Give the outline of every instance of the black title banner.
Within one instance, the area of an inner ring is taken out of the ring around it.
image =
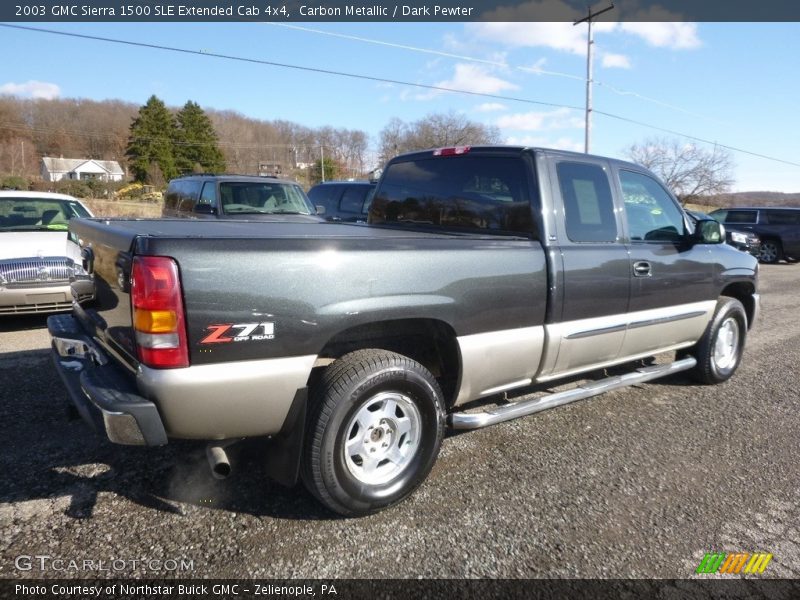
[[[197,21],[358,22],[382,21],[391,22],[482,21],[505,22],[554,22],[577,21],[587,14],[587,3],[583,0],[409,0],[398,2],[355,2],[324,0],[186,0],[174,1],[142,0],[16,1],[0,2],[0,22],[164,22]],[[741,0],[613,0],[614,8],[596,18],[601,21],[655,22],[706,21],[800,21],[800,3],[796,0],[763,0],[756,2]],[[612,4],[612,0],[599,0],[592,5],[595,12]]]

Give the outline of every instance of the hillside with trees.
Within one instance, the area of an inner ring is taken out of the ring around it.
[[[364,131],[330,127],[312,128],[288,121],[254,119],[233,111],[202,110],[196,103],[190,101],[181,108],[163,106],[175,120],[175,132],[166,132],[170,140],[175,134],[174,166],[165,161],[159,168],[163,179],[169,173],[193,170],[198,164],[216,171],[220,166],[231,172],[255,174],[266,171],[297,177],[303,184],[311,175],[295,166],[310,167],[323,156],[341,167],[341,177],[358,177],[374,166],[368,163],[369,136]],[[0,176],[14,176],[33,181],[39,177],[41,156],[118,160],[132,178],[152,167],[128,160],[129,143],[146,145],[143,140],[131,140],[131,125],[141,117],[139,105],[114,100],[100,101],[77,99],[34,100],[0,95]],[[197,131],[204,130],[201,137],[209,133],[209,124],[196,122],[201,113],[205,114],[216,137],[216,146],[221,156],[203,156],[208,147],[196,144]],[[143,130],[139,137],[164,137],[165,130]],[[182,128],[177,120],[182,112],[184,121]],[[195,133],[187,133],[187,125],[191,130],[196,124]],[[157,154],[164,149],[150,148]]]

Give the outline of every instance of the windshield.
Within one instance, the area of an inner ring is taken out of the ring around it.
[[[219,190],[222,209],[225,214],[296,214],[311,215],[314,211],[302,190],[298,185],[276,182],[220,182]]]
[[[77,201],[43,198],[15,197],[1,197],[0,202],[0,231],[66,231],[68,227],[68,221],[73,218],[91,217],[90,213]]]

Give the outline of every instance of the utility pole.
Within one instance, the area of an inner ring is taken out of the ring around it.
[[[324,155],[324,145],[321,144],[320,147],[321,157],[320,161],[321,171],[321,181],[325,183],[325,176]]]
[[[586,87],[585,135],[585,153],[589,154],[591,143],[591,124],[592,102],[593,72],[593,40],[592,19],[615,8],[613,2],[611,5],[592,14],[591,5],[587,5],[587,16],[574,22],[573,25],[577,25],[584,22],[588,23],[587,48],[587,64]]]

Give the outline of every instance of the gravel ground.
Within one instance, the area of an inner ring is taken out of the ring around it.
[[[44,317],[0,321],[0,436],[6,444],[0,455],[0,577],[86,576],[303,577],[637,577],[682,578],[692,576],[704,553],[714,551],[772,552],[774,557],[763,577],[800,577],[800,420],[797,366],[800,362],[800,328],[797,296],[800,264],[762,267],[763,316],[750,336],[742,367],[732,381],[714,388],[694,385],[682,375],[626,389],[488,429],[448,436],[428,481],[405,503],[372,517],[346,520],[325,513],[301,487],[289,491],[265,479],[256,444],[243,449],[233,477],[221,482],[210,478],[202,447],[186,442],[153,449],[115,446],[67,415],[65,393],[50,361]],[[46,555],[66,562],[48,564],[21,571],[18,556]],[[128,562],[112,573],[90,570],[114,560]],[[191,562],[193,568],[181,571],[170,560]],[[79,570],[72,569],[68,560],[81,561]],[[96,561],[85,571],[82,560]]]

